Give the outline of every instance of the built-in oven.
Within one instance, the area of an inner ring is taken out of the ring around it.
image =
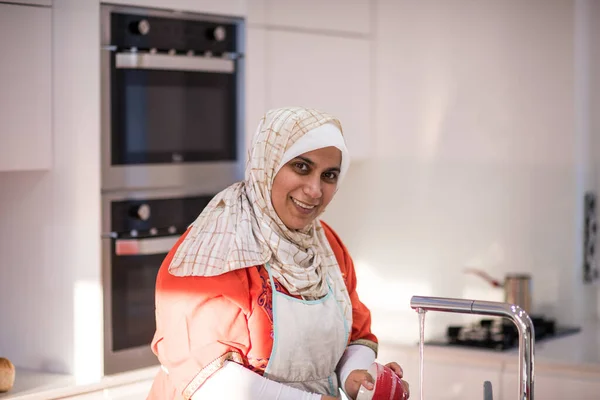
[[[102,225],[102,253],[104,312],[104,372],[110,374],[158,364],[150,348],[155,329],[154,299],[156,276],[162,262],[175,242],[215,194],[243,177],[244,158],[243,87],[244,66],[243,19],[103,4],[101,8],[101,41]]]
[[[155,287],[157,273],[165,257],[181,235],[196,218],[212,198],[212,194],[197,195],[191,193],[166,191],[161,193],[147,193],[142,192],[114,194],[103,196],[103,212],[110,217],[104,222],[103,255],[104,301],[104,374],[112,374],[158,364],[156,356],[151,352],[150,346],[155,330]]]
[[[102,188],[106,190],[140,188],[173,187],[213,179],[224,181],[238,180],[242,176],[244,153],[243,126],[244,27],[242,19],[169,11],[109,5],[101,7],[102,27],[101,77],[102,97]]]

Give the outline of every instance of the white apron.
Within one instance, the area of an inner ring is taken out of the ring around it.
[[[335,369],[347,346],[349,331],[348,323],[334,296],[330,284],[328,294],[321,299],[308,301],[297,299],[279,292],[276,290],[270,268],[267,262],[266,266],[272,288],[273,338],[273,346],[269,361],[264,373],[265,377],[292,387],[319,394],[339,397],[338,382]]]

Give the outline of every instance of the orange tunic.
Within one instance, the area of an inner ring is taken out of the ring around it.
[[[161,371],[156,376],[148,399],[159,399],[163,400],[189,398],[206,379],[220,368],[226,360],[233,360],[260,374],[266,369],[273,343],[272,296],[268,274],[263,266],[254,266],[213,277],[177,277],[169,274],[168,267],[178,247],[187,233],[180,238],[164,260],[158,273],[156,287],[156,316],[157,328],[152,344],[152,349],[169,374]],[[346,284],[352,304],[353,322],[349,342],[376,344],[377,340],[370,330],[371,320],[370,311],[359,299],[356,290],[356,277],[352,260],[347,250],[335,232],[327,224],[322,223],[327,238],[334,252]],[[275,286],[278,291],[289,294],[279,283],[275,281]]]

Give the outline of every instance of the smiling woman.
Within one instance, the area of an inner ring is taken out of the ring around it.
[[[301,230],[308,226],[319,215],[323,212],[332,199],[337,187],[342,155],[338,148],[330,146],[302,154],[293,159],[281,168],[275,178],[273,185],[271,197],[275,211],[284,224],[290,229]]]
[[[340,122],[334,116],[312,109],[296,107],[269,111],[261,121],[250,151],[244,181],[230,186],[214,198],[169,253],[159,270],[156,289],[156,313],[157,329],[152,346],[163,367],[155,380],[149,399],[307,399],[338,399],[340,387],[353,400],[361,385],[372,390],[372,379],[366,370],[376,358],[377,340],[371,331],[370,313],[356,293],[356,277],[351,257],[336,233],[319,218],[332,199],[349,166],[349,156],[345,145]],[[397,363],[389,365],[401,377],[402,371]]]

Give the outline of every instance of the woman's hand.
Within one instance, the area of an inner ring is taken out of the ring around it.
[[[365,370],[354,370],[349,375],[345,384],[345,392],[352,399],[356,399],[361,385],[369,390],[373,390],[374,386],[374,381],[372,376]],[[385,365],[387,367],[391,369],[398,377],[403,378],[403,371],[399,364],[392,362]],[[406,394],[405,400],[409,398],[410,394],[409,386],[408,382],[401,380],[402,385]]]
[[[402,378],[403,376],[403,371],[399,364],[398,365],[396,362],[392,362],[385,365],[385,366],[391,369],[398,377]],[[408,399],[410,395],[409,385],[407,381],[401,380],[402,385],[406,394],[405,398]]]
[[[321,398],[321,400],[340,400],[336,397],[324,395]]]
[[[373,377],[369,374],[367,370],[353,370],[348,376],[344,388],[347,395],[352,399],[356,399],[359,390],[361,385],[369,390],[373,390],[374,384]]]

